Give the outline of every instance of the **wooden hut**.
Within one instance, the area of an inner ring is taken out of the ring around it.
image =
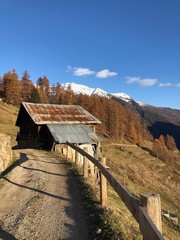
[[[18,132],[17,139],[19,148],[36,148],[48,150],[52,150],[63,149],[64,145],[67,141],[79,145],[88,146],[92,149],[99,145],[99,143],[102,139],[96,134],[95,129],[96,125],[101,123],[100,121],[87,111],[80,106],[76,105],[66,105],[44,104],[39,104],[24,102],[22,102],[20,108],[16,123],[16,126],[20,127],[20,131]]]

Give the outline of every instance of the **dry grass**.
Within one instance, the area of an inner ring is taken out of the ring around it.
[[[16,145],[16,135],[18,131],[18,129],[15,125],[17,117],[18,112],[18,108],[11,105],[9,105],[3,102],[0,102],[0,133],[4,133],[11,137],[12,145]]]
[[[143,149],[139,147],[130,147],[126,146],[122,151],[122,147],[115,145],[107,145],[103,146],[103,152],[107,159],[107,164],[110,168],[110,170],[127,188],[130,192],[140,199],[141,193],[156,193],[160,194],[161,198],[162,205],[162,209],[170,212],[176,214],[180,220],[180,209],[179,205],[180,199],[180,187],[179,182],[180,174],[180,167],[179,163],[180,159],[180,155],[177,154],[177,159],[176,168],[161,161],[151,156],[147,150],[143,150],[146,148],[148,149],[151,146],[146,143]],[[108,205],[119,218],[119,226],[124,233],[126,239],[143,239],[139,231],[138,225],[125,206],[119,198],[111,188],[109,188],[109,192]],[[180,232],[180,228],[177,224],[171,221],[167,221],[163,216],[163,234],[165,237],[165,239],[179,239]]]

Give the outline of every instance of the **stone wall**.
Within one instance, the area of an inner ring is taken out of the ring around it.
[[[0,132],[0,173],[4,171],[12,160],[12,154],[11,141],[10,137],[4,134],[1,134]]]

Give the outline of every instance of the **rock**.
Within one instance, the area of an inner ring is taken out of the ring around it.
[[[9,164],[12,160],[12,154],[11,141],[10,137],[4,134],[1,134],[0,132],[0,172],[2,172],[7,168]]]

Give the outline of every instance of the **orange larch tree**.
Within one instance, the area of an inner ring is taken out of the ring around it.
[[[166,147],[170,150],[174,150],[173,151],[177,149],[176,143],[173,137],[167,134],[165,140]]]
[[[22,101],[21,94],[20,82],[18,76],[18,75],[14,69],[13,68],[12,73],[9,71],[6,73],[5,73],[3,77],[4,87],[5,101],[10,104],[12,104],[18,106],[21,102]]]
[[[33,88],[33,84],[31,80],[30,79],[30,75],[29,75],[27,70],[25,71],[24,71],[21,81],[20,80],[21,87],[22,101],[30,101],[30,98],[31,92]]]

